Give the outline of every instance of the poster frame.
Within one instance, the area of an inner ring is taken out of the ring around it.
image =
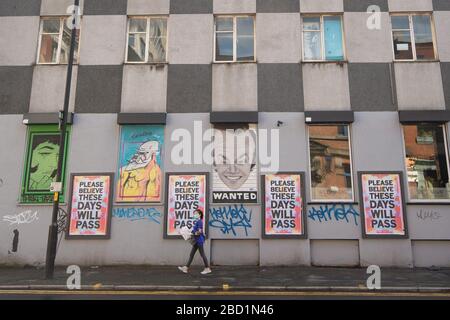
[[[406,206],[405,199],[405,192],[403,176],[403,171],[357,171],[358,179],[358,186],[360,205],[360,213],[361,225],[362,237],[365,239],[408,239],[409,237],[407,218]],[[365,215],[363,194],[362,190],[363,186],[362,181],[362,176],[366,174],[376,174],[395,175],[399,175],[400,187],[400,191],[402,199],[402,207],[404,230],[404,235],[382,234],[367,234],[366,230],[365,221]]]
[[[307,239],[307,222],[305,218],[306,203],[305,190],[305,172],[301,171],[282,171],[275,173],[273,175],[300,175],[300,195],[302,198],[302,212],[301,216],[302,230],[302,234],[291,235],[285,234],[287,235],[281,234],[273,235],[267,234],[265,229],[266,225],[265,218],[266,205],[265,198],[266,194],[265,189],[265,179],[266,175],[261,175],[261,198],[262,204],[261,219],[262,227],[261,231],[261,235],[263,239]]]
[[[69,240],[82,239],[91,240],[98,239],[102,239],[106,240],[111,238],[111,226],[113,205],[114,189],[114,172],[104,172],[100,173],[96,172],[92,173],[86,172],[88,173],[71,173],[70,178],[70,198],[68,201],[68,208],[66,222],[65,239]],[[73,189],[73,184],[75,176],[108,176],[110,180],[110,186],[108,192],[109,192],[108,209],[107,226],[107,230],[105,235],[70,235],[70,216],[72,207]]]
[[[182,176],[184,175],[205,176],[205,200],[204,221],[205,221],[204,225],[204,229],[205,239],[208,239],[209,231],[209,190],[210,192],[209,185],[210,181],[209,180],[209,172],[166,172],[164,181],[165,183],[165,195],[164,200],[165,198],[164,208],[163,239],[183,239],[182,235],[169,235],[167,231],[168,221],[169,185],[169,180],[170,176]]]

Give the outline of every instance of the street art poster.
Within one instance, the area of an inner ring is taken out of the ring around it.
[[[60,133],[57,125],[29,125],[28,132],[27,147],[20,199],[20,203],[29,204],[45,204],[53,202],[54,193],[49,191],[52,182],[56,181],[59,152],[59,139]],[[59,193],[59,201],[64,202],[65,171],[68,145],[70,130],[70,126],[68,126],[65,142],[65,150],[62,169],[62,179],[63,191]]]
[[[166,173],[166,196],[167,198],[165,203],[166,207],[165,212],[165,231],[164,236],[168,238],[173,237],[180,237],[179,230],[183,227],[193,228],[194,220],[194,210],[199,209],[203,211],[204,215],[203,219],[204,231],[207,235],[208,197],[208,173]]]
[[[402,172],[359,172],[361,207],[361,214],[363,233],[364,237],[407,237],[405,208],[402,183]]]
[[[71,179],[71,200],[69,204],[69,214],[66,238],[91,239],[106,238],[110,238],[110,228],[112,212],[112,198],[114,175],[113,173],[90,173],[88,174],[72,174]]]
[[[161,202],[162,173],[161,168],[162,161],[161,157],[164,140],[164,126],[160,125],[128,125],[121,128],[120,140],[119,163],[117,178],[116,193],[116,202]]]
[[[257,162],[256,155],[257,133],[255,124],[226,124],[226,125],[214,125],[213,148],[213,192],[212,190],[213,203],[257,203]]]
[[[303,180],[303,173],[280,173],[274,174],[267,174],[262,177],[263,203],[263,238],[290,237],[306,237],[304,218],[304,209]]]

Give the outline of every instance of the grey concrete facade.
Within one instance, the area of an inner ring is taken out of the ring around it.
[[[84,0],[79,63],[74,69],[70,110],[75,113],[69,145],[66,176],[76,172],[117,172],[120,127],[117,123],[117,113],[167,112],[162,172],[214,172],[208,164],[174,164],[170,155],[177,142],[170,139],[175,129],[184,129],[194,137],[194,121],[200,121],[204,130],[211,128],[209,113],[214,111],[259,111],[258,129],[279,129],[280,145],[280,171],[300,171],[305,173],[305,220],[308,236],[304,239],[262,239],[262,203],[242,204],[250,222],[244,227],[235,227],[235,233],[210,224],[205,250],[213,264],[250,265],[362,266],[371,265],[409,267],[450,266],[450,204],[406,203],[409,236],[405,239],[366,239],[362,237],[357,171],[401,171],[406,178],[404,143],[398,110],[450,110],[450,5],[448,0],[240,0],[120,0]],[[1,0],[0,8],[0,41],[0,217],[19,214],[26,211],[37,212],[38,219],[28,224],[11,224],[0,219],[0,265],[40,265],[44,263],[48,229],[52,209],[50,205],[26,205],[19,203],[27,137],[27,126],[22,123],[22,114],[30,112],[57,112],[63,105],[66,65],[36,65],[40,16],[64,15],[66,7],[72,1],[36,0]],[[114,204],[110,240],[60,240],[56,264],[102,265],[115,264],[139,264],[172,265],[183,264],[187,258],[189,247],[185,241],[163,238],[164,201],[153,204]],[[304,111],[355,111],[355,121],[350,125],[354,203],[311,203],[307,128]],[[390,12],[433,12],[438,53],[438,60],[429,62],[393,62]],[[342,63],[305,62],[302,58],[302,14],[343,14],[345,59]],[[249,14],[255,16],[256,61],[247,63],[214,63],[214,14]],[[163,64],[130,64],[125,62],[127,39],[127,15],[168,16],[168,62]],[[380,5],[382,29],[376,31],[365,28],[368,5]],[[159,213],[155,220],[131,220],[123,212],[140,208],[151,209]],[[345,219],[319,219],[317,212],[345,211]],[[11,250],[15,229],[19,234],[18,251]],[[211,209],[230,208],[231,204],[210,204]],[[195,264],[202,264],[201,259],[196,257]]]

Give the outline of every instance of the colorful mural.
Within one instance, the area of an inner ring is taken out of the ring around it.
[[[23,203],[51,203],[53,200],[53,194],[50,190],[50,186],[56,179],[59,151],[59,133],[58,126],[54,125],[34,125],[29,127],[27,149],[20,202]],[[65,166],[70,127],[68,127],[66,138],[66,142],[65,155],[63,161],[62,181],[64,187],[65,170]],[[60,192],[60,202],[64,202],[64,192]]]
[[[161,155],[164,142],[164,126],[160,125],[129,125],[121,127],[120,142],[118,175],[116,193],[116,202],[161,202],[161,166],[162,160]]]

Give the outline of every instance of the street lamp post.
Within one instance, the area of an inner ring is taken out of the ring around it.
[[[68,64],[67,73],[65,92],[64,107],[63,111],[60,114],[60,123],[59,127],[60,131],[59,144],[59,153],[57,171],[56,182],[61,182],[63,161],[65,150],[66,131],[68,114],[69,102],[72,77],[73,64],[77,29],[77,17],[79,4],[79,0],[74,0],[74,3],[71,27],[71,39]],[[45,272],[45,278],[49,279],[53,278],[57,246],[58,229],[57,220],[59,208],[59,190],[54,191],[53,204],[52,221],[49,229],[47,246]]]

